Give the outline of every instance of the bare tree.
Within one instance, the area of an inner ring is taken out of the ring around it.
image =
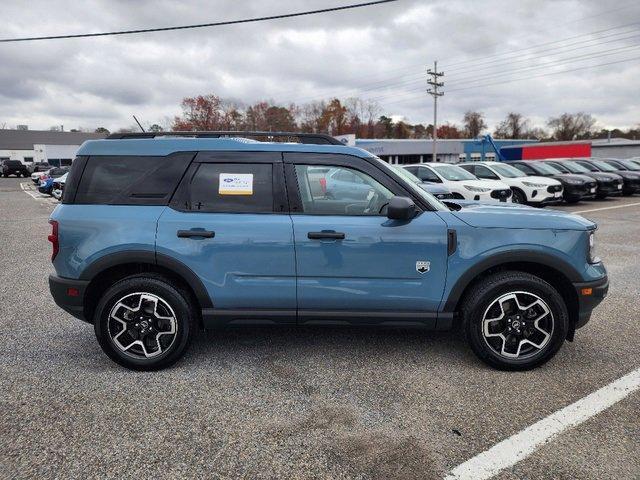
[[[595,118],[590,114],[579,112],[574,114],[565,113],[557,117],[553,117],[548,120],[547,124],[552,131],[552,135],[553,139],[558,140],[567,141],[571,140],[589,138],[596,122]]]
[[[523,116],[522,114],[514,112],[509,112],[504,120],[498,124],[493,135],[497,138],[510,139],[515,139],[526,138],[530,129],[530,121]]]
[[[463,122],[465,135],[470,138],[476,138],[488,127],[481,112],[473,111],[467,111],[464,115]]]

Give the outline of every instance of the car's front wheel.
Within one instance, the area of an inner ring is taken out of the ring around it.
[[[517,189],[513,189],[513,193],[512,202],[514,203],[521,204],[525,204],[527,201],[526,195],[522,191]]]
[[[117,282],[103,294],[99,302],[94,315],[94,327],[97,339],[104,352],[114,361],[128,368],[136,370],[156,370],[168,367],[180,359],[187,349],[195,324],[195,317],[188,293],[174,287],[164,277],[151,273],[127,277]]]
[[[566,339],[569,322],[567,308],[561,295],[550,284],[538,277],[524,272],[499,272],[483,279],[481,283],[477,284],[463,300],[462,313],[467,339],[474,353],[483,361],[493,367],[508,370],[527,370],[542,365],[555,355]]]

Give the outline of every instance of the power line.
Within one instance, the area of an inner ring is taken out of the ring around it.
[[[639,30],[635,29],[619,32],[612,31],[640,25],[640,21],[626,24],[611,27],[553,41],[534,45],[524,48],[513,50],[478,58],[464,63],[468,65],[451,69],[447,69],[447,73],[453,72],[461,73],[472,71],[479,66],[499,62],[499,64],[509,63],[509,59],[516,53],[520,55],[541,55],[551,50],[552,46],[566,41],[608,32],[613,32],[594,38],[590,38],[557,47],[552,51],[562,53],[575,50],[580,48],[564,50],[568,47],[582,45],[581,49],[595,47],[601,44],[624,40],[631,37],[620,38],[606,42],[599,42],[601,39],[633,33]],[[420,83],[421,78],[410,79],[407,77],[417,77],[423,75],[417,72],[404,75],[404,80],[388,82],[399,77],[390,77],[385,80],[360,85],[347,90],[356,94],[363,92],[377,90],[383,90],[397,86]],[[329,93],[324,95],[318,95],[296,98],[295,102],[318,100],[330,97],[344,97],[346,94],[338,95]],[[360,88],[368,85],[380,85],[370,88]],[[494,58],[494,60],[479,62],[489,58]],[[592,45],[584,45],[592,42],[598,42]],[[520,59],[513,62],[520,62],[524,60]],[[402,70],[401,66],[394,70]],[[539,49],[542,45],[547,48]],[[491,67],[482,67],[483,70]],[[523,53],[529,50],[532,52]],[[459,62],[453,65],[464,62]]]
[[[551,72],[508,80],[487,83],[465,87],[450,89],[449,92],[468,90],[478,88],[483,88],[488,86],[499,85],[537,78],[567,73],[589,69],[612,65],[636,60],[640,60],[640,57],[633,57],[610,62],[593,65],[589,65],[555,72]],[[387,102],[390,104],[402,103],[408,101],[415,101],[424,98],[423,96],[414,96],[414,97],[402,99],[395,102]]]
[[[432,78],[427,79],[427,84],[431,86],[426,92],[433,97],[434,105],[433,139],[432,146],[432,161],[436,163],[437,125],[437,103],[438,97],[442,96],[445,94],[438,89],[444,86],[444,82],[439,82],[438,79],[444,76],[444,72],[438,72],[437,65],[437,61],[434,61],[434,66],[433,70],[429,69],[427,71],[427,75]]]
[[[223,26],[259,22],[280,19],[312,15],[323,13],[334,12],[394,2],[398,0],[378,0],[368,2],[315,10],[285,14],[234,20],[200,24],[178,26],[144,29],[126,30],[106,32],[62,35],[33,37],[22,37],[16,38],[0,39],[0,43],[17,42],[44,40],[53,40],[77,38],[97,37],[159,32]]]

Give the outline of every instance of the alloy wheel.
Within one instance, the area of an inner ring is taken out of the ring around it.
[[[110,311],[108,321],[108,332],[110,340],[121,351],[127,355],[139,359],[152,358],[163,354],[169,349],[176,339],[177,329],[176,315],[170,305],[160,297],[154,294],[145,292],[136,292],[123,297],[114,304]]]
[[[554,324],[553,314],[548,304],[540,297],[530,292],[516,291],[503,294],[491,303],[484,313],[482,320],[482,333],[485,343],[497,354],[508,359],[523,359],[532,357],[544,349],[549,343],[553,334]]]

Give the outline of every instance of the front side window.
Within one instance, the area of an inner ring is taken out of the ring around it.
[[[487,179],[491,179],[498,180],[499,178],[496,174],[486,167],[481,165],[477,165],[475,169],[475,174],[478,178]]]
[[[418,171],[417,175],[421,180],[429,182],[438,183],[442,183],[441,179],[434,172],[428,168],[424,167],[418,167]]]
[[[202,163],[198,168],[189,185],[187,203],[190,211],[218,213],[270,213],[274,211],[273,182],[272,163],[251,164],[247,163]]]
[[[357,170],[346,167],[332,167],[327,171],[326,167],[307,165],[295,165],[295,171],[304,213],[308,214],[331,215],[384,215],[386,207],[393,193],[370,176]]]
[[[607,172],[615,172],[620,169],[618,169],[607,163],[603,161],[593,161],[593,164],[601,170]]]

